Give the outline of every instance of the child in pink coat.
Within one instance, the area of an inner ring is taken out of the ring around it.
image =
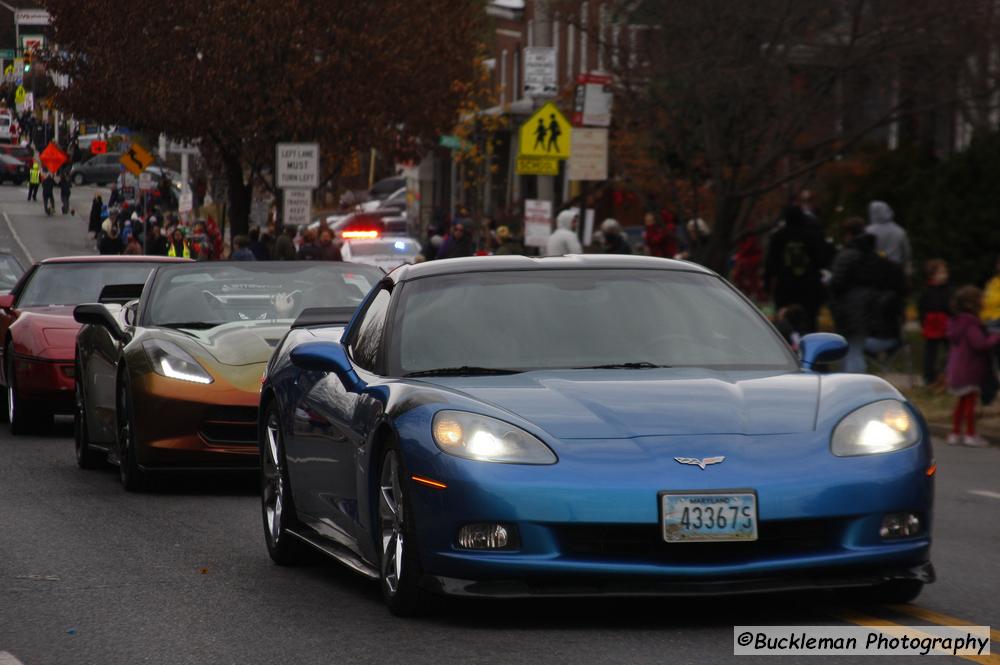
[[[993,371],[991,350],[1000,343],[1000,334],[988,335],[979,316],[982,305],[983,293],[976,286],[962,286],[955,294],[952,305],[954,315],[949,323],[948,332],[950,348],[946,373],[949,392],[959,397],[953,413],[953,429],[947,440],[950,445],[962,444],[977,447],[989,446],[988,442],[976,433],[975,413],[980,389],[989,372]],[[960,437],[961,425],[964,420],[966,425],[966,436]]]

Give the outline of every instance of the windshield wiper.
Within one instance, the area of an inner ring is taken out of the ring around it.
[[[641,369],[664,368],[672,367],[669,365],[662,365],[643,361],[641,362],[629,362],[613,364],[606,364],[583,367],[578,367],[573,369]]]
[[[462,367],[443,368],[424,370],[407,373],[402,376],[408,378],[427,376],[448,376],[507,375],[521,373],[523,370],[516,370],[500,368],[474,367],[472,366],[460,366]]]
[[[219,323],[199,322],[171,322],[169,323],[164,323],[156,324],[162,327],[176,329],[187,329],[204,330],[213,328],[223,324]]]

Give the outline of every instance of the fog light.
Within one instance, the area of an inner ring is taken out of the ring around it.
[[[500,524],[481,523],[465,525],[458,532],[458,544],[462,549],[492,550],[508,549],[514,547],[513,529]]]
[[[918,535],[922,529],[921,521],[918,515],[910,513],[896,513],[884,515],[880,531],[880,536],[885,539],[906,538]]]

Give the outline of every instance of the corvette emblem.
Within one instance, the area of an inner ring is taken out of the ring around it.
[[[709,465],[718,464],[722,462],[726,459],[724,456],[717,456],[715,457],[707,457],[702,459],[683,457],[674,457],[675,461],[682,464],[695,465],[699,467],[703,470]]]

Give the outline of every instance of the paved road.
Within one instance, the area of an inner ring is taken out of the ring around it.
[[[171,477],[149,494],[127,494],[120,488],[114,469],[84,472],[74,465],[70,424],[63,420],[47,435],[14,438],[0,425],[0,665],[10,663],[9,653],[27,665],[71,665],[319,663],[708,663],[732,661],[732,625],[849,625],[884,620],[912,626],[937,623],[1000,624],[1000,448],[984,450],[938,446],[938,485],[935,560],[940,579],[914,605],[902,608],[841,605],[833,594],[821,593],[731,599],[500,603],[449,603],[435,617],[406,621],[392,618],[382,605],[377,586],[322,558],[295,569],[272,566],[264,546],[253,477]],[[21,191],[0,186],[0,206],[33,255],[87,251],[83,220],[45,218],[20,201]],[[0,224],[0,246],[10,238],[6,224]],[[862,662],[862,658],[836,658],[833,662]],[[78,198],[88,202],[93,191],[81,191]],[[982,662],[1000,663],[1000,656],[991,656]]]
[[[89,254],[95,253],[95,243],[87,231],[89,213],[93,196],[99,191],[106,201],[108,190],[92,186],[74,187],[71,196],[71,206],[75,214],[63,215],[58,212],[50,217],[45,215],[39,191],[37,203],[27,201],[27,185],[17,187],[8,184],[0,186],[0,250],[14,253],[25,266],[34,261],[55,256]],[[56,195],[57,207],[60,203],[58,189]]]

